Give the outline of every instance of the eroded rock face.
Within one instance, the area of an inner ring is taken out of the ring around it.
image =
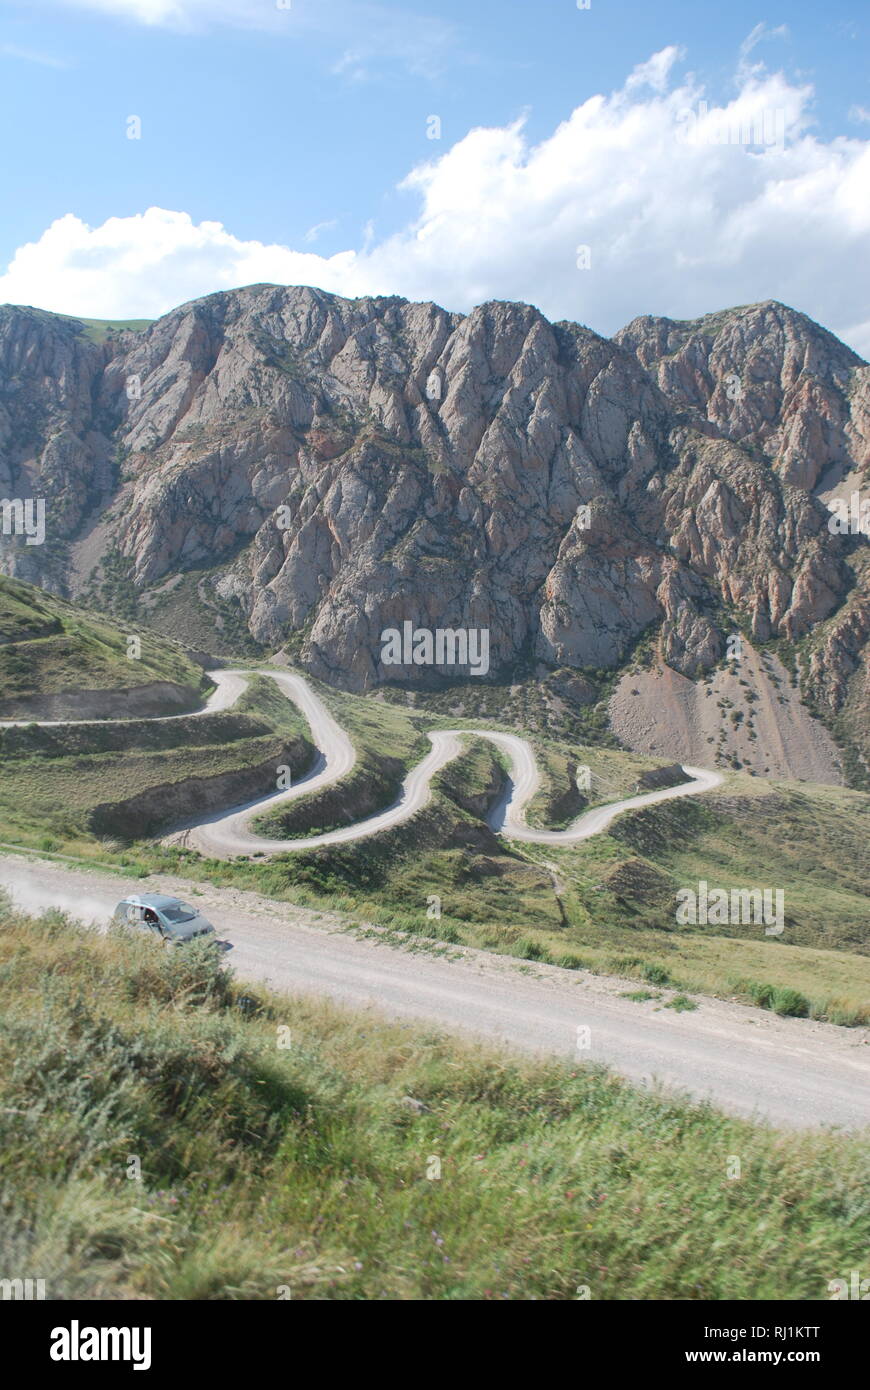
[[[0,310],[0,499],[47,499],[51,509],[46,523],[47,543],[41,546],[13,542],[3,535],[0,517],[0,558],[4,571],[62,592],[64,585],[63,569],[52,541],[77,533],[89,511],[103,498],[108,499],[113,488],[111,432],[121,421],[120,412],[108,417],[97,404],[100,383],[110,350],[89,341],[76,321],[40,311],[2,306]]]
[[[175,310],[139,334],[123,333],[97,346],[71,321],[25,309],[0,310],[0,479],[8,497],[38,489],[49,501],[47,545],[41,548],[2,538],[4,569],[77,591],[111,552],[138,591],[152,590],[180,572],[201,570],[215,603],[237,602],[251,635],[273,650],[292,637],[312,673],[356,690],[387,680],[436,680],[432,667],[382,665],[380,633],[390,627],[489,629],[491,671],[508,673],[520,658],[560,667],[619,666],[640,636],[656,625],[659,657],[689,677],[720,661],[733,623],[743,621],[757,640],[819,633],[805,677],[819,701],[838,709],[865,670],[870,611],[864,538],[830,534],[827,509],[813,491],[834,473],[860,475],[868,460],[870,369],[821,327],[779,304],[762,304],[685,323],[638,318],[611,342],[573,323],[551,324],[531,305],[495,302],[464,316],[394,298],[345,300],[314,289],[257,286],[209,296]],[[50,544],[74,543],[60,578]]]
[[[617,334],[615,340],[633,351],[674,405],[690,408],[705,416],[725,436],[768,459],[784,482],[803,489],[814,489],[828,470],[852,462],[863,468],[870,462],[870,370],[855,353],[805,315],[773,301],[681,322],[646,316],[638,318]]]

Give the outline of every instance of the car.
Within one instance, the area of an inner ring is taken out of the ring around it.
[[[159,894],[129,895],[116,905],[113,916],[116,923],[127,927],[152,933],[160,938],[167,945],[179,944],[197,938],[216,938],[215,930],[210,922],[193,908],[178,898]]]

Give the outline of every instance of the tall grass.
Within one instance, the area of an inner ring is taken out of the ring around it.
[[[207,942],[170,953],[122,934],[94,935],[54,913],[29,921],[5,906],[0,914],[0,1131],[3,1276],[46,1278],[49,1297],[152,1298],[292,1298],[571,1299],[584,1284],[595,1299],[825,1298],[828,1281],[865,1261],[870,1233],[868,1137],[782,1133],[629,1087],[599,1068],[515,1060],[426,1031],[316,1002],[242,990]],[[743,1176],[729,1179],[736,1156]]]

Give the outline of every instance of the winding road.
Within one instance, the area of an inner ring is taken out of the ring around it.
[[[562,831],[535,830],[526,824],[525,812],[539,785],[539,771],[532,747],[525,739],[501,732],[481,730],[430,730],[431,751],[406,775],[396,802],[385,810],[355,824],[308,837],[278,840],[253,833],[249,824],[257,814],[339,782],[354,766],[355,754],[351,741],[302,676],[280,671],[263,670],[297,706],[307,719],[319,757],[312,770],[292,786],[231,808],[183,823],[164,838],[166,843],[181,842],[214,859],[247,854],[272,855],[357,841],[393,828],[409,820],[428,802],[433,776],[464,751],[464,740],[473,737],[488,739],[508,756],[510,770],[506,790],[488,817],[490,828],[509,839],[561,847],[579,842],[603,831],[623,811],[709,790],[722,782],[721,773],[685,766],[688,782],[592,808]],[[230,683],[238,698],[238,682],[244,682],[244,671],[225,670],[210,673],[217,686],[211,700],[222,697]]]
[[[633,982],[524,962],[467,948],[437,947],[428,955],[398,949],[375,931],[356,936],[339,914],[317,913],[255,894],[161,874],[135,884],[138,891],[159,891],[193,899],[229,940],[229,958],[241,978],[297,994],[325,996],[354,1007],[370,1007],[399,1019],[430,1022],[492,1043],[575,1060],[604,1062],[636,1083],[707,1099],[730,1112],[764,1118],[784,1127],[865,1126],[870,1122],[870,1052],[866,1030],[840,1028],[806,1019],[787,1019],[720,999],[700,998],[695,1012],[678,1013],[663,1007],[661,998],[639,1004],[630,998]],[[466,737],[487,737],[509,755],[510,783],[489,822],[507,837],[550,845],[571,844],[598,833],[625,810],[707,790],[722,781],[720,774],[685,767],[689,782],[592,809],[563,831],[535,831],[525,824],[524,810],[538,785],[538,768],[530,745],[518,736],[492,731],[437,730],[429,734],[432,750],[407,776],[397,805],[356,825],[303,841],[262,840],[246,828],[252,815],[270,805],[339,781],[355,764],[352,742],[302,677],[285,671],[267,672],[308,719],[319,756],[310,774],[291,789],[201,820],[186,832],[212,856],[252,851],[272,853],[362,838],[403,822],[426,802],[433,774],[460,753]],[[0,853],[0,880],[27,911],[58,907],[100,927],[131,884],[116,872],[51,862],[21,853]],[[244,671],[211,672],[216,688],[201,714],[232,707],[246,686]],[[577,1041],[581,1027],[589,1047],[578,1054]]]
[[[229,808],[179,823],[163,839],[164,843],[181,843],[211,858],[227,858],[254,853],[267,856],[357,841],[393,828],[409,820],[428,802],[433,776],[464,751],[464,740],[476,737],[491,741],[507,755],[510,769],[505,791],[486,819],[492,830],[508,839],[562,847],[577,843],[605,830],[614,818],[625,811],[706,791],[724,781],[720,773],[684,765],[687,782],[616,801],[588,810],[563,831],[537,830],[527,826],[525,812],[539,785],[540,777],[532,746],[523,738],[502,732],[483,730],[435,730],[427,734],[433,749],[406,776],[395,804],[357,823],[317,835],[284,840],[255,834],[249,827],[252,819],[263,812],[340,782],[351,771],[357,758],[352,742],[302,675],[265,668],[257,672],[270,677],[306,718],[318,756],[311,770],[291,786]],[[215,687],[201,709],[192,713],[199,716],[231,709],[247,688],[249,672],[239,669],[220,669],[208,673]],[[5,720],[0,727],[13,727],[34,722],[44,727],[95,722],[86,720],[48,721]],[[193,717],[189,714],[163,716],[167,721]],[[131,720],[114,719],[100,722],[122,724]]]

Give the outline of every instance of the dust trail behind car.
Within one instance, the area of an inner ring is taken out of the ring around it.
[[[25,864],[13,872],[6,865],[0,879],[0,887],[6,890],[18,906],[27,913],[38,915],[50,907],[58,908],[86,924],[106,928],[112,915],[115,904],[110,895],[103,896],[85,893],[66,892],[53,886],[50,895],[40,886],[39,875]]]

